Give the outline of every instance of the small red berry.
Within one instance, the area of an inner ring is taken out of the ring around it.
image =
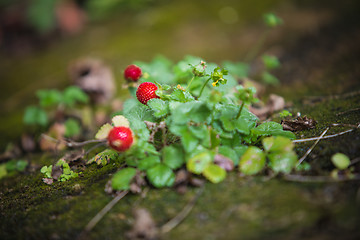
[[[108,143],[110,147],[117,151],[122,152],[123,152],[130,148],[133,142],[133,135],[131,129],[127,127],[121,126],[119,127],[115,127],[111,129],[108,135]]]
[[[124,76],[126,80],[133,81],[135,82],[139,80],[139,79],[142,75],[142,71],[141,68],[135,65],[130,65],[128,66],[127,66],[124,72]]]
[[[136,94],[137,98],[142,104],[147,105],[147,102],[151,99],[155,98],[159,98],[159,96],[157,96],[155,92],[158,88],[154,83],[149,82],[145,82],[141,84],[140,84],[137,90]]]

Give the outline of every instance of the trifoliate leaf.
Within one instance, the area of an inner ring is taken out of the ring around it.
[[[210,182],[214,183],[218,183],[222,181],[226,178],[226,170],[225,170],[219,166],[211,163],[204,169],[203,174]]]
[[[160,99],[159,99],[153,98],[155,99],[150,99],[147,103],[147,104],[153,112],[153,115],[158,118],[160,118],[166,116],[169,112],[169,108],[168,103]]]
[[[279,173],[277,172],[286,173],[290,173],[295,166],[297,162],[298,158],[296,153],[292,151],[288,152],[273,153],[268,155],[270,162],[269,161],[269,166],[274,172]]]
[[[119,127],[121,126],[125,127],[129,127],[130,125],[128,119],[122,115],[117,115],[113,117],[112,120],[111,120],[114,127]]]
[[[130,186],[131,181],[136,174],[136,169],[134,168],[125,168],[118,171],[118,172],[113,175],[111,183],[113,189],[116,190],[127,190],[131,187]]]
[[[155,156],[153,155],[148,157],[147,157],[143,159],[139,160],[138,167],[141,170],[146,170],[154,166],[159,163],[160,163],[160,159],[159,156]]]
[[[108,123],[107,123],[100,127],[100,128],[96,134],[95,137],[95,139],[105,139],[107,138],[109,133],[113,127],[114,126],[112,126]]]
[[[147,177],[151,184],[156,187],[159,188],[166,187],[170,187],[174,184],[175,180],[175,175],[171,168],[170,169],[167,165],[160,163],[146,171]]]
[[[172,169],[174,169],[174,170],[180,167],[184,164],[185,160],[185,155],[181,146],[180,145],[172,144],[174,145],[164,147],[162,150],[163,156],[163,163],[168,166]]]
[[[335,153],[331,158],[332,163],[334,164],[336,168],[340,170],[344,170],[344,169],[348,168],[351,163],[349,157],[342,153]]]
[[[67,119],[64,124],[65,126],[65,134],[63,134],[67,137],[72,137],[79,134],[81,131],[81,127],[78,121],[72,118]]]
[[[246,175],[253,175],[259,173],[265,166],[265,155],[262,150],[254,146],[250,146],[245,152],[242,156],[239,163],[239,167],[241,172]]]
[[[208,151],[203,152],[199,153],[192,157],[188,160],[186,165],[188,170],[189,171],[196,174],[201,174],[208,165],[213,162],[213,157],[211,153]]]

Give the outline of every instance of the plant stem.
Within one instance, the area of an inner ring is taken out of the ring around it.
[[[196,76],[193,76],[186,88],[185,91],[187,91],[187,90],[190,86],[195,77]]]
[[[198,98],[200,98],[205,87],[210,80],[212,78],[209,78],[209,80],[208,78],[202,87],[199,95]]]
[[[236,117],[236,119],[240,119],[239,118],[241,115],[242,110],[244,106],[244,102],[242,102],[242,104]]]

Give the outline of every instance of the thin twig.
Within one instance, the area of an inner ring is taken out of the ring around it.
[[[300,165],[311,152],[313,149],[323,137],[329,129],[329,126],[328,129],[327,127],[316,141],[307,151],[299,161],[297,165],[297,166]]]
[[[342,112],[336,114],[337,116],[346,114],[350,112],[357,111],[359,111],[360,109],[360,108],[355,108],[353,109],[352,109]]]
[[[352,165],[356,164],[356,163],[360,162],[360,157],[358,157],[352,160],[351,161],[349,166]]]
[[[336,134],[328,135],[322,137],[322,139],[326,139],[335,137],[351,132],[355,130],[356,128],[352,129],[350,129]],[[293,140],[293,143],[299,143],[303,142],[314,141],[319,139],[319,137],[312,137],[314,138],[299,139]],[[359,128],[359,126],[356,127]]]
[[[116,203],[124,197],[126,196],[129,191],[123,191],[110,201],[101,211],[96,214],[94,218],[91,219],[91,220],[86,226],[83,231],[78,238],[79,240],[81,239],[85,239],[86,234],[92,230],[96,225],[104,216],[104,215],[112,209]]]
[[[360,180],[360,175],[358,174],[356,175],[351,176],[353,177],[345,177],[339,176],[338,178],[334,178],[329,176],[313,176],[293,175],[284,175],[284,179],[289,181],[310,183],[314,183],[333,182],[338,182],[353,181]]]
[[[60,139],[56,139],[48,135],[44,134],[42,134],[43,137],[58,144],[60,143],[64,143],[67,147],[75,147],[73,148],[80,147],[85,146],[85,145],[93,143],[104,143],[108,140],[104,139],[94,139],[81,142],[67,141],[69,140]]]
[[[162,234],[169,232],[184,220],[186,216],[190,213],[193,208],[194,207],[197,200],[203,191],[203,188],[201,188],[196,194],[181,211],[172,219],[163,225],[160,230]]]

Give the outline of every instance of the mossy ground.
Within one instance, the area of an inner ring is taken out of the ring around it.
[[[225,181],[219,184],[206,184],[193,209],[181,224],[163,237],[165,239],[360,239],[360,231],[358,225],[360,218],[360,185],[359,181],[338,183],[299,183],[286,181],[280,177],[269,179],[262,177],[241,178],[237,173],[231,173]],[[281,79],[285,80],[282,86],[268,90],[284,96],[294,104],[290,109],[293,113],[299,112],[315,119],[318,123],[316,128],[298,133],[299,138],[318,136],[333,123],[354,124],[359,123],[360,115],[359,111],[349,111],[359,107],[360,95],[355,93],[360,89],[359,76],[359,60],[354,57],[359,51],[357,38],[348,36],[358,36],[358,32],[353,29],[357,22],[349,24],[346,33],[332,40],[328,36],[337,31],[330,27],[325,38],[320,30],[317,34],[308,34],[305,43],[300,40],[287,48],[288,53],[283,59],[286,63],[279,73]],[[79,178],[66,182],[47,185],[42,182],[40,173],[24,173],[0,181],[0,239],[74,239],[79,235],[86,225],[112,198],[104,192],[105,184],[121,163],[112,163],[104,167],[89,166]],[[170,189],[150,189],[144,198],[129,194],[116,205],[95,227],[88,235],[88,239],[125,239],[125,234],[131,227],[133,208],[144,207],[150,211],[159,227],[175,216],[190,200],[196,193],[198,189],[190,189],[183,196]],[[310,173],[326,175],[333,167],[330,160],[331,155],[337,152],[345,153],[352,159],[360,155],[360,134],[357,130],[335,138],[320,141],[305,161],[311,163],[313,169]],[[114,55],[123,48],[121,44],[114,44],[121,38],[119,36],[112,39],[116,52],[104,47],[104,56],[116,63],[123,63]],[[296,150],[301,157],[314,142],[297,144]],[[33,157],[33,163],[41,165],[52,161],[52,156]],[[331,127],[328,134],[336,133],[349,129],[348,127]],[[62,57],[55,61],[54,69],[66,62]],[[58,48],[53,56],[59,57],[64,49]],[[127,59],[139,57],[135,55],[124,54]],[[342,50],[334,54],[331,50],[337,47]],[[15,123],[20,124],[19,116],[15,116]],[[305,96],[323,96],[316,99]],[[56,77],[60,79],[66,78],[61,74]],[[322,42],[327,42],[327,46],[322,48]],[[176,51],[170,51],[173,56],[177,56]],[[310,42],[318,42],[315,48]],[[141,49],[149,48],[145,43]],[[346,96],[350,92],[355,92],[350,96]],[[39,61],[46,59],[40,56]],[[51,68],[45,71],[54,72]],[[86,44],[91,46],[91,41]]]

